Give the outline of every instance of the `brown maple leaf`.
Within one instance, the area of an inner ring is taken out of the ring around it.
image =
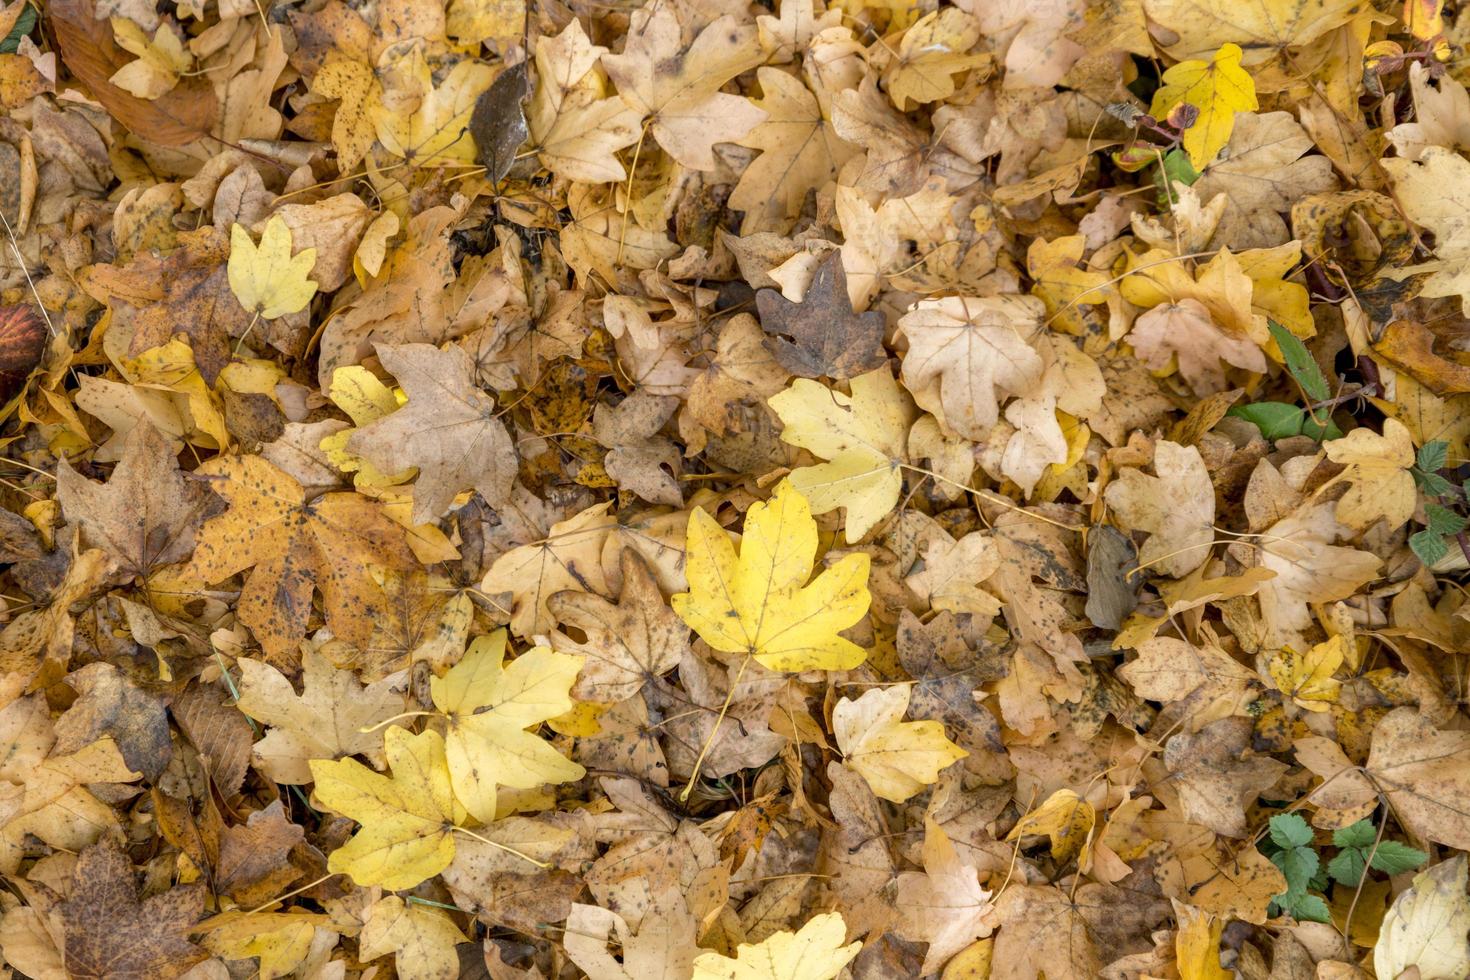
[[[121,459],[107,483],[99,485],[75,472],[64,458],[57,462],[57,497],[68,520],[80,528],[83,545],[101,547],[135,577],[144,578],[158,567],[185,560],[193,550],[195,531],[215,502],[202,484],[183,477],[168,439],[144,419],[127,434]]]
[[[68,974],[77,980],[171,980],[208,957],[206,952],[187,939],[187,931],[203,914],[204,886],[197,884],[180,886],[140,901],[132,864],[120,849],[108,841],[84,849],[76,861],[71,895],[58,909],[65,932],[65,964]]]
[[[112,327],[131,337],[127,351],[131,357],[167,343],[177,335],[185,334],[202,377],[211,387],[231,357],[231,337],[242,337],[251,324],[251,317],[230,290],[226,265],[231,243],[225,231],[209,226],[178,235],[178,247],[166,252],[139,252],[126,266],[96,265],[83,270],[79,281],[94,298],[109,305],[113,313]],[[275,328],[268,322],[255,328],[277,345],[284,342],[270,332]]]
[[[279,663],[296,663],[296,645],[305,634],[311,611],[312,591],[322,594],[326,623],[335,635],[362,646],[367,642],[385,603],[383,592],[371,576],[370,565],[406,569],[417,565],[401,527],[389,520],[375,502],[355,493],[330,493],[308,502],[299,483],[258,456],[237,456],[212,459],[196,470],[229,505],[229,510],[205,523],[187,572],[212,584],[250,569],[238,606],[239,621],[248,626],[269,657]]]
[[[378,356],[408,396],[408,405],[354,432],[348,442],[348,450],[369,460],[384,473],[396,473],[415,466],[420,471],[414,487],[414,523],[430,523],[447,512],[458,492],[475,488],[490,504],[502,504],[509,498],[519,458],[504,425],[498,418],[494,399],[473,384],[474,365],[465,349],[454,345],[442,350],[430,344],[377,345]]]
[[[66,681],[80,696],[55,725],[57,741],[54,751],[60,754],[72,754],[104,736],[112,736],[129,768],[142,772],[151,781],[157,780],[172,757],[173,747],[165,709],[159,699],[141,689],[110,663],[92,663],[71,674]]]
[[[675,668],[689,649],[689,630],[666,603],[645,560],[633,549],[624,549],[619,557],[623,583],[619,602],[615,604],[595,594],[573,590],[558,592],[548,598],[547,607],[562,626],[569,626],[586,633],[586,642],[558,645],[558,651],[579,654],[586,658],[573,689],[573,696],[581,700],[604,702],[622,701],[636,694],[643,686]]]
[[[286,818],[281,802],[277,799],[264,809],[250,814],[245,825],[228,827],[221,837],[216,872],[215,886],[220,893],[231,896],[239,905],[252,907],[278,894],[301,876],[302,872],[287,861],[290,851],[304,840],[304,830]]]
[[[768,341],[776,360],[793,375],[812,379],[824,376],[844,380],[883,366],[888,360],[882,345],[886,319],[880,312],[855,313],[852,309],[840,250],[834,250],[817,268],[801,302],[793,303],[776,290],[764,289],[756,295],[762,328],[769,334],[778,335]]]

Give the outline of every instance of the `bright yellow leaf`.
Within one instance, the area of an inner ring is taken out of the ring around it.
[[[359,959],[367,962],[394,953],[398,977],[402,980],[448,980],[459,975],[459,962],[454,946],[470,941],[444,911],[415,902],[407,902],[395,895],[381,897],[368,909],[359,938]]]
[[[1341,634],[1314,646],[1303,655],[1288,647],[1267,654],[1266,663],[1268,673],[1278,690],[1295,701],[1297,705],[1308,711],[1325,712],[1338,699],[1340,683],[1332,677],[1343,663],[1348,643],[1347,637]]]
[[[393,776],[384,776],[353,760],[311,760],[310,767],[316,784],[313,795],[320,805],[352,818],[363,826],[354,836],[329,856],[328,871],[347,874],[360,886],[380,885],[391,890],[409,889],[447,868],[455,854],[453,834],[456,815],[443,737],[431,730],[415,735],[395,725],[386,731],[385,751]]]
[[[496,819],[497,784],[523,790],[580,779],[585,772],[582,766],[565,758],[547,741],[525,729],[572,710],[570,691],[584,658],[558,653],[540,646],[504,665],[506,634],[503,629],[474,641],[463,659],[445,675],[431,680],[431,699],[448,720],[446,752],[454,794],[470,813],[485,823]]]
[[[1197,908],[1173,901],[1174,910],[1179,923],[1175,938],[1176,963],[1181,980],[1230,980],[1235,974],[1220,967],[1220,941],[1225,921]]]
[[[306,248],[292,257],[292,231],[278,214],[267,221],[258,248],[244,226],[232,225],[230,252],[227,269],[230,288],[246,310],[267,320],[297,312],[305,308],[317,291],[317,284],[306,277],[315,263],[316,248]]]
[[[1182,61],[1165,71],[1160,88],[1155,92],[1150,111],[1157,118],[1163,119],[1177,106],[1188,103],[1196,108],[1199,114],[1183,134],[1183,145],[1195,169],[1201,169],[1213,160],[1229,141],[1234,125],[1234,116],[1237,111],[1252,111],[1258,108],[1254,80],[1241,67],[1242,49],[1233,42],[1222,45],[1209,62],[1194,60]]]
[[[1090,842],[1096,820],[1095,808],[1070,789],[1061,789],[1054,792],[1043,804],[1021,818],[1006,837],[1007,842],[1028,835],[1044,835],[1050,837],[1052,858],[1064,863],[1081,854]]]
[[[215,916],[198,925],[194,931],[203,934],[202,944],[212,952],[227,959],[238,960],[259,957],[259,980],[267,980],[292,974],[309,953],[317,928],[331,929],[331,919],[327,915],[296,912],[280,912],[247,914],[241,911],[230,911]]]
[[[863,618],[871,602],[867,587],[870,559],[866,554],[847,555],[810,582],[817,545],[817,528],[806,498],[786,480],[779,483],[770,501],[753,505],[747,514],[739,555],[726,531],[700,507],[695,509],[688,524],[686,573],[690,591],[672,597],[673,608],[711,647],[722,652],[747,654],[772,670],[849,669],[862,662],[867,652],[838,634]]]
[[[473,164],[477,147],[467,128],[478,97],[489,88],[494,78],[494,71],[485,63],[475,59],[462,60],[452,68],[437,88],[433,85],[432,72],[417,47],[408,62],[390,76],[393,85],[384,84],[387,91],[381,102],[368,109],[376,129],[378,140],[388,152],[416,166],[448,166]],[[417,94],[417,99],[407,98],[408,91]]]
[[[884,799],[901,803],[938,779],[940,771],[970,753],[948,740],[942,722],[930,720],[903,722],[912,691],[907,684],[890,687],[870,689],[855,701],[844,697],[833,710],[833,731],[847,765],[863,776],[876,795]]]
[[[695,959],[693,980],[833,980],[854,957],[863,946],[859,941],[843,946],[847,928],[840,913],[833,912],[814,916],[796,933],[782,931],[774,933],[758,944],[739,944],[735,959],[713,952],[703,953]]]
[[[805,496],[814,514],[826,513],[840,506],[846,508],[846,538],[850,543],[859,540],[893,509],[900,496],[907,433],[915,415],[912,403],[896,383],[888,366],[852,379],[850,397],[812,380],[800,379],[767,401],[782,421],[781,440],[807,450],[829,462],[793,470],[789,482]]]

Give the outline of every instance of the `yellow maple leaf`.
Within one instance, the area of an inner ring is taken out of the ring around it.
[[[693,980],[833,980],[857,954],[863,944],[856,942],[842,946],[848,928],[839,913],[833,912],[814,916],[796,933],[781,931],[774,933],[758,944],[739,944],[735,958],[712,952],[703,953],[694,960]]]
[[[385,487],[404,483],[415,475],[416,470],[411,468],[392,474],[385,474],[368,460],[349,451],[346,445],[351,436],[361,428],[394,412],[407,401],[400,390],[388,387],[369,370],[358,364],[335,369],[327,394],[333,403],[351,418],[355,427],[341,430],[325,437],[320,442],[319,447],[340,471],[354,473],[354,485],[358,487]]]
[[[1276,688],[1305,710],[1325,713],[1338,698],[1340,683],[1332,676],[1343,663],[1347,650],[1348,638],[1339,634],[1301,654],[1288,647],[1266,655],[1266,668]]]
[[[1416,458],[1411,433],[1402,423],[1390,418],[1385,420],[1381,435],[1365,427],[1355,429],[1342,438],[1325,443],[1323,447],[1329,459],[1346,467],[1334,480],[1353,484],[1347,493],[1337,501],[1336,517],[1342,523],[1356,529],[1364,529],[1381,518],[1393,529],[1408,522],[1415,509],[1417,494],[1411,470]]]
[[[1171,900],[1179,925],[1175,938],[1176,963],[1182,980],[1228,980],[1235,974],[1220,967],[1220,940],[1226,920],[1200,909]]]
[[[292,231],[277,214],[266,223],[258,248],[246,229],[237,223],[232,226],[230,252],[227,269],[230,288],[246,311],[268,320],[296,312],[305,308],[317,291],[317,284],[306,277],[315,263],[316,248],[307,248],[292,257]]]
[[[1210,61],[1194,60],[1182,61],[1165,71],[1160,88],[1155,92],[1150,111],[1155,117],[1164,118],[1176,107],[1186,103],[1195,107],[1199,113],[1183,134],[1183,145],[1195,169],[1201,169],[1211,161],[1229,141],[1234,125],[1235,111],[1255,111],[1258,107],[1253,78],[1241,68],[1242,49],[1233,42],[1221,46]]]
[[[847,764],[864,778],[877,796],[900,804],[938,779],[940,771],[970,753],[948,740],[942,722],[930,720],[907,722],[902,720],[909,704],[912,689],[906,684],[891,687],[870,689],[855,701],[844,697],[833,710],[833,732]]]
[[[1051,794],[1043,804],[1021,818],[1005,838],[1009,842],[1027,835],[1044,835],[1049,837],[1052,857],[1063,863],[1085,852],[1091,840],[1096,821],[1096,812],[1092,805],[1079,797],[1076,792],[1069,789],[1060,789]]]
[[[788,481],[781,481],[770,501],[752,506],[747,514],[739,556],[727,532],[701,508],[694,509],[687,532],[687,575],[690,591],[671,597],[674,610],[712,647],[720,652],[748,654],[768,669],[794,671],[813,669],[840,670],[858,666],[867,652],[838,633],[859,621],[867,611],[871,598],[866,586],[871,559],[865,554],[849,554],[810,582],[817,545],[817,528],[806,498]]]
[[[473,164],[477,147],[467,129],[477,98],[490,87],[495,73],[487,64],[471,58],[456,64],[436,88],[433,84],[432,74],[422,55],[416,48],[410,60],[399,70],[391,74],[381,101],[367,110],[376,128],[378,141],[390,153],[416,166],[448,166]]]
[[[486,823],[496,818],[497,784],[525,790],[582,778],[584,767],[565,758],[548,742],[525,729],[572,710],[570,690],[584,659],[537,646],[504,666],[506,633],[503,629],[474,641],[463,659],[443,676],[431,679],[431,698],[447,720],[446,754],[454,795],[474,817]]]
[[[360,886],[380,885],[391,890],[409,889],[444,870],[454,858],[455,842],[452,835],[459,807],[454,803],[443,737],[431,730],[415,735],[395,725],[385,733],[385,751],[393,776],[380,775],[355,760],[311,760],[310,767],[316,784],[313,795],[320,805],[348,816],[363,826],[354,836],[329,856],[328,871],[347,874]]]
[[[855,543],[893,509],[902,490],[906,435],[915,414],[910,400],[897,385],[887,366],[852,379],[850,397],[812,380],[798,379],[790,387],[767,400],[782,422],[781,440],[809,451],[829,462],[795,469],[790,476],[790,483],[806,497],[814,514],[826,513],[840,506],[846,508],[846,539]]]
[[[203,945],[212,952],[227,959],[240,960],[259,957],[259,977],[264,980],[290,975],[307,956],[318,928],[332,930],[331,919],[328,915],[296,912],[281,912],[248,914],[242,911],[227,911],[198,924],[193,931],[202,934]]]
[[[395,895],[381,897],[368,909],[359,939],[359,960],[368,961],[393,953],[399,976],[405,980],[454,977],[460,974],[455,945],[470,941],[456,925],[446,912],[415,902],[407,902]]]

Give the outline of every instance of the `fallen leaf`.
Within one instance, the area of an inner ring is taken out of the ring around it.
[[[970,754],[947,739],[941,722],[929,720],[912,722],[902,720],[909,706],[910,690],[905,684],[892,687],[871,689],[856,700],[842,698],[833,709],[833,731],[846,763],[863,776],[877,796],[900,804],[937,780],[941,770]]]

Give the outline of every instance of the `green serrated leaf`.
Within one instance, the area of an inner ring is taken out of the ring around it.
[[[1427,473],[1434,473],[1443,468],[1446,464],[1448,456],[1448,443],[1443,440],[1431,440],[1419,449],[1416,458],[1416,466]]]
[[[1268,330],[1282,352],[1288,370],[1312,401],[1325,401],[1331,398],[1331,391],[1327,381],[1317,364],[1300,340],[1283,326],[1268,318]]]
[[[1322,897],[1316,895],[1304,894],[1295,899],[1285,910],[1299,921],[1311,921],[1325,923],[1331,923],[1330,910]]]
[[[1431,530],[1425,529],[1410,536],[1409,543],[1411,549],[1424,565],[1433,566],[1445,557],[1449,549],[1448,539]]]
[[[1390,875],[1404,873],[1420,866],[1427,860],[1427,854],[1399,841],[1385,840],[1380,842],[1372,858],[1371,867]]]
[[[1269,822],[1269,834],[1272,842],[1284,849],[1302,847],[1310,844],[1314,836],[1312,829],[1300,815],[1295,813],[1273,815]]]
[[[1435,497],[1444,496],[1452,492],[1453,484],[1448,480],[1435,472],[1428,472],[1416,467],[1410,471],[1419,489],[1428,496]]]
[[[1333,844],[1343,848],[1371,846],[1377,838],[1377,831],[1371,820],[1363,819],[1333,832]]]
[[[1330,876],[1335,880],[1345,885],[1356,886],[1361,880],[1366,867],[1365,852],[1357,847],[1349,847],[1338,854],[1329,863],[1327,869]]]
[[[1443,536],[1453,535],[1465,529],[1470,523],[1465,518],[1438,504],[1429,503],[1425,508],[1428,530]]]
[[[1279,851],[1270,858],[1283,873],[1288,885],[1285,895],[1290,896],[1305,892],[1312,879],[1317,873],[1320,861],[1315,851],[1306,847],[1294,847],[1289,849]]]

